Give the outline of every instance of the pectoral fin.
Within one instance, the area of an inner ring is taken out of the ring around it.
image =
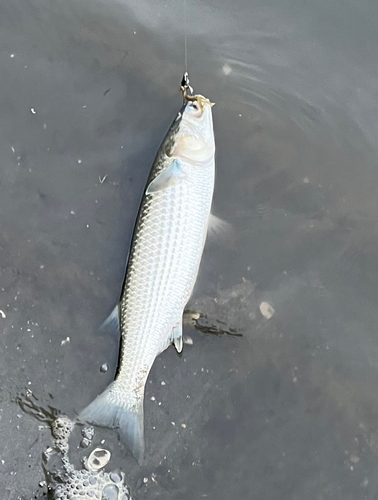
[[[176,349],[178,353],[182,353],[183,343],[183,335],[182,322],[180,319],[180,322],[173,328],[171,336],[171,341],[175,346]]]
[[[166,168],[151,182],[147,188],[146,195],[155,193],[159,191],[164,190],[178,183],[183,180],[186,176],[182,169],[182,166],[179,160],[176,159]]]

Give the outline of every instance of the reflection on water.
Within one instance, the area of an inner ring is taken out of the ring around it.
[[[208,241],[197,286],[188,308],[206,315],[208,323],[242,332],[242,337],[208,335],[186,326],[187,341],[181,359],[171,348],[156,360],[146,390],[146,465],[139,469],[112,431],[96,429],[95,447],[105,439],[114,464],[127,472],[127,479],[137,498],[212,499],[376,498],[378,487],[375,471],[378,452],[376,379],[378,370],[377,319],[378,280],[377,235],[377,115],[376,6],[367,1],[356,2],[249,2],[238,0],[237,4],[188,1],[189,73],[196,89],[216,102],[214,113],[217,147],[217,172],[214,213],[234,225],[235,245]],[[4,488],[4,499],[29,498],[43,477],[40,458],[50,439],[49,430],[22,412],[13,400],[25,387],[46,400],[53,394],[53,406],[72,418],[113,380],[119,340],[97,332],[120,294],[127,250],[140,197],[155,152],[181,101],[177,88],[182,73],[183,49],[182,11],[180,2],[111,2],[16,0],[1,5],[0,99],[2,168],[0,207],[2,213],[0,283],[1,290],[0,387],[0,481]],[[81,458],[88,450],[81,448],[71,452]]]

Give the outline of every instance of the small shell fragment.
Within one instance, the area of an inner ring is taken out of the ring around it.
[[[89,470],[94,471],[98,471],[105,467],[109,462],[111,457],[111,453],[107,450],[100,448],[96,448],[90,455],[88,458],[87,462],[87,466]]]
[[[260,309],[261,314],[267,319],[269,319],[274,315],[275,311],[273,307],[267,302],[262,302],[259,307]]]
[[[90,446],[91,442],[89,439],[84,437],[81,441],[80,443],[80,447],[83,448],[88,448]]]

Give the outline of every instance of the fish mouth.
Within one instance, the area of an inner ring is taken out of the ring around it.
[[[199,107],[202,112],[206,104],[213,106],[215,103],[212,102],[207,98],[199,94],[193,94],[193,89],[189,83],[189,77],[187,72],[185,72],[182,79],[181,83],[180,90],[182,94],[184,102],[197,102]]]

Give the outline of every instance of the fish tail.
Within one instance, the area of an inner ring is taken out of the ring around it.
[[[137,398],[132,394],[114,390],[114,382],[79,414],[79,420],[87,422],[101,427],[112,428],[117,428],[120,438],[126,445],[141,466],[143,462],[144,452],[144,426],[143,403],[143,398]]]

